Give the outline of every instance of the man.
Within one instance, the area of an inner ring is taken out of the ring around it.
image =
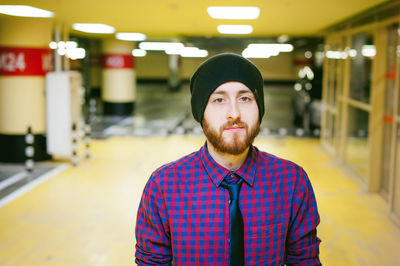
[[[136,228],[136,263],[140,265],[170,265],[173,260],[174,265],[319,265],[319,245],[320,241],[316,235],[316,227],[319,223],[319,217],[312,187],[306,174],[302,168],[291,162],[260,151],[251,144],[257,135],[264,112],[263,80],[259,71],[249,60],[234,54],[220,54],[209,59],[200,66],[192,77],[190,87],[192,96],[191,103],[193,116],[201,124],[207,140],[205,144],[200,150],[159,168],[151,176],[144,190],[138,212]]]

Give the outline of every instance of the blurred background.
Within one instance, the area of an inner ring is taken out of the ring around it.
[[[315,190],[321,215],[319,230],[322,263],[329,265],[400,265],[400,231],[400,62],[400,1],[367,0],[251,1],[208,1],[178,0],[150,1],[118,0],[114,1],[68,0],[0,1],[0,265],[122,265],[134,263],[134,227],[137,208],[144,185],[153,170],[162,165],[200,148],[205,139],[200,125],[192,118],[189,83],[192,74],[203,61],[216,54],[226,52],[237,53],[251,60],[263,75],[266,112],[255,145],[263,150],[294,161],[306,169]]]

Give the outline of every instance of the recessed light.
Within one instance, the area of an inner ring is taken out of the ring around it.
[[[271,43],[267,44],[263,43],[258,43],[254,44],[250,44],[249,43],[248,48],[253,49],[268,50],[272,51],[285,52],[289,52],[293,51],[293,45],[291,44],[285,44]]]
[[[55,13],[45,10],[26,5],[0,5],[0,13],[13,16],[28,17],[53,17]]]
[[[253,27],[249,25],[219,25],[217,28],[218,32],[222,34],[250,34],[252,31],[253,33]]]
[[[139,49],[135,49],[132,51],[132,55],[135,57],[142,57],[146,56],[147,52],[145,50]]]
[[[163,51],[164,51],[168,49],[179,49],[184,47],[184,45],[182,43],[178,42],[142,42],[139,44],[139,48],[144,50]]]
[[[74,23],[73,25],[73,29],[84,32],[89,33],[109,34],[113,33],[115,32],[115,28],[111,26],[105,24],[93,23]]]
[[[116,36],[116,39],[128,41],[142,41],[146,40],[146,35],[141,33],[137,33],[123,32],[118,32],[120,33],[116,33],[115,38]]]
[[[230,6],[212,6],[207,8],[207,11],[210,16],[215,19],[222,19],[243,20],[251,20],[259,18],[260,10],[258,7]]]
[[[183,57],[206,57],[208,55],[208,51],[206,50],[202,50],[196,47],[185,47],[181,52],[180,56],[181,55]]]

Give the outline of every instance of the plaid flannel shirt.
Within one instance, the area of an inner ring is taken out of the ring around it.
[[[204,145],[200,150],[159,168],[152,174],[145,187],[137,215],[136,232],[136,263],[140,265],[170,265],[173,260],[173,265],[228,265],[229,257],[229,192],[220,186],[224,178],[233,173],[215,162]],[[246,160],[235,173],[244,179],[239,198],[239,204],[244,220],[245,265],[320,265],[319,256],[319,239],[316,234],[316,228],[319,223],[319,216],[315,198],[311,184],[304,170],[294,163],[260,151],[252,145]]]

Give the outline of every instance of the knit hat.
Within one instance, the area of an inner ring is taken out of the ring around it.
[[[210,96],[217,87],[227,82],[234,81],[240,82],[247,86],[254,94],[258,106],[259,114],[259,121],[261,122],[264,112],[263,78],[255,65],[248,60],[239,55],[230,53],[223,53],[212,57],[202,63],[193,75],[190,82],[192,114],[197,122],[202,123],[204,112]]]

